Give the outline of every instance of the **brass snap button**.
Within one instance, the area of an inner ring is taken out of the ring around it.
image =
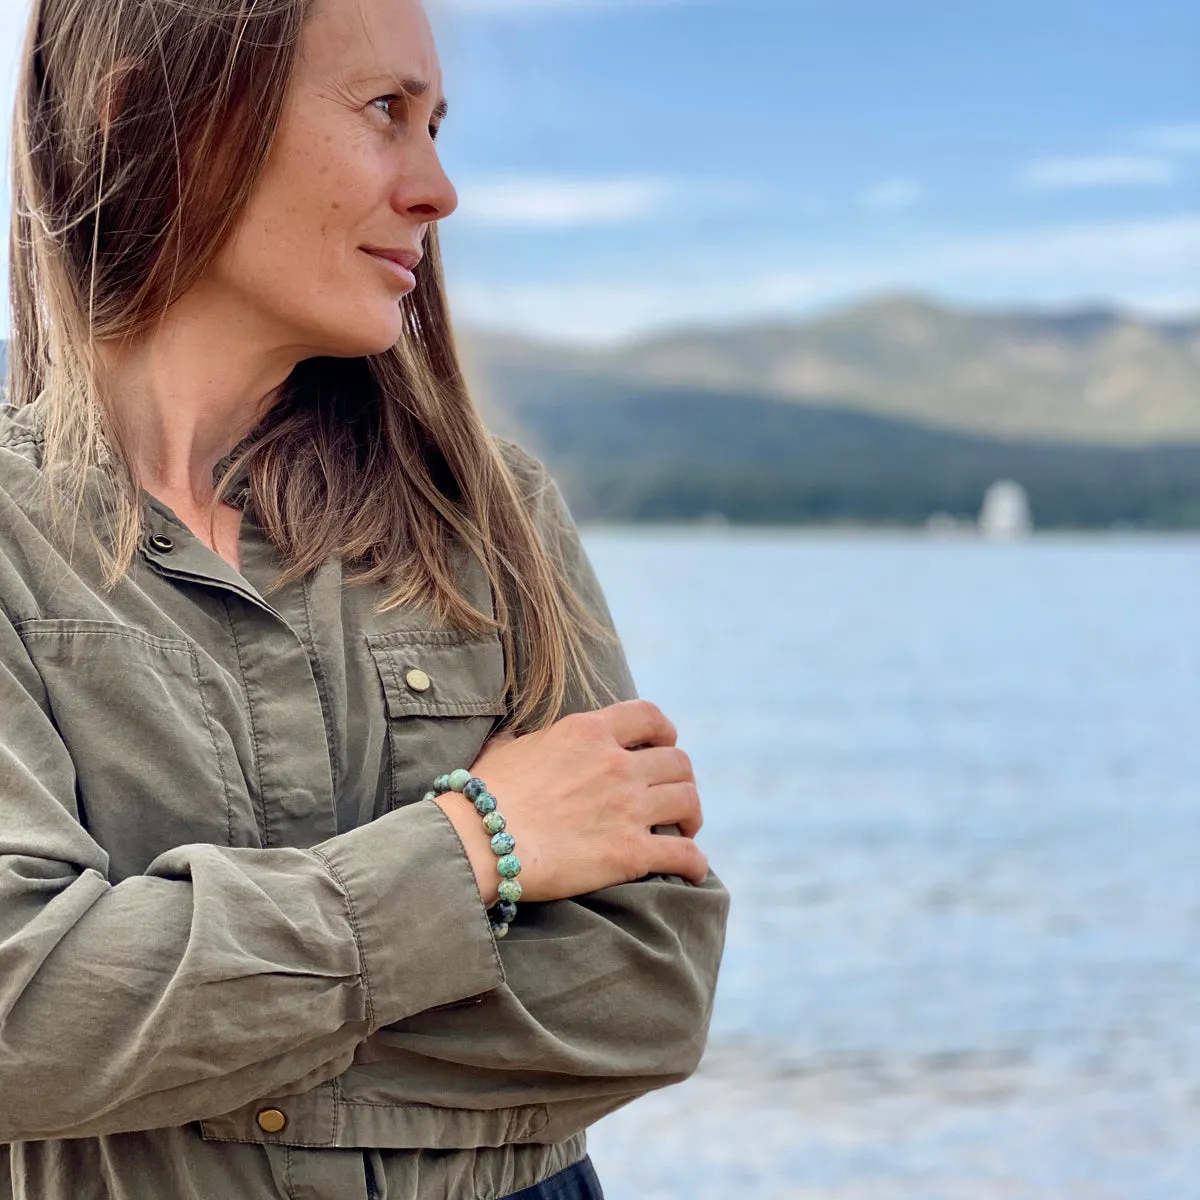
[[[412,691],[420,693],[428,691],[431,686],[431,679],[424,671],[417,669],[409,670],[405,676],[407,685]]]
[[[170,553],[174,548],[174,540],[166,535],[156,534],[149,538],[149,544],[150,548],[160,553]]]
[[[256,1117],[256,1122],[263,1131],[269,1134],[276,1134],[282,1131],[288,1122],[284,1113],[278,1109],[268,1108],[259,1112]]]

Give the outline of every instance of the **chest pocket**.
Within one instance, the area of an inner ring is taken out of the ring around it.
[[[471,766],[505,710],[503,650],[496,634],[476,635],[456,630],[388,632],[367,637],[369,649],[377,669],[386,705],[390,769],[389,794],[392,808],[415,802],[429,790],[432,780],[442,773]]]
[[[256,843],[254,816],[244,789],[234,786],[241,776],[229,736],[214,718],[213,680],[206,685],[196,647],[187,639],[161,638],[114,621],[50,619],[22,622],[17,628],[45,687],[53,720],[75,767],[79,817],[108,855],[113,882],[141,872],[159,853],[195,841],[235,846]]]

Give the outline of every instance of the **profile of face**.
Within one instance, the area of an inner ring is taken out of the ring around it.
[[[439,161],[434,140],[445,110],[440,69],[429,24],[419,0],[317,0],[302,30],[297,61],[268,161],[238,222],[201,281],[206,292],[274,344],[305,357],[316,355],[352,357],[383,352],[399,340],[403,327],[401,300],[416,284],[414,275],[429,225],[453,212],[458,198]]]

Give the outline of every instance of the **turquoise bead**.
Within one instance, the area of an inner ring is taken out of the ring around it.
[[[436,799],[439,793],[433,791],[429,791],[423,796],[423,800],[428,801]]]
[[[498,832],[491,840],[491,849],[498,855],[505,856],[510,855],[515,846],[515,840],[512,835],[506,832]]]
[[[472,777],[469,771],[460,768],[449,774],[448,781],[450,790],[461,793],[470,781]]]
[[[502,814],[498,811],[494,811],[489,813],[484,817],[483,824],[487,832],[492,835],[499,834],[505,830],[506,826],[506,820]]]
[[[487,790],[486,784],[481,780],[477,778],[471,778],[462,790],[464,796],[473,802],[482,794]]]
[[[517,915],[517,905],[511,901],[501,900],[496,906],[495,911],[500,922],[510,924],[514,921]]]
[[[516,904],[520,900],[522,895],[522,887],[518,880],[509,878],[501,881],[498,887],[498,894],[501,900]]]
[[[497,806],[497,801],[490,793],[484,792],[478,796],[474,802],[476,810],[482,815],[486,815],[495,811]]]
[[[490,925],[493,934],[496,939],[502,939],[506,937],[509,931],[509,924],[504,923]]]
[[[451,790],[449,775],[443,774],[436,778],[433,784],[433,790],[440,795]]]
[[[506,879],[511,880],[520,874],[522,868],[519,860],[514,854],[508,854],[498,860],[497,865],[497,869],[501,875]]]

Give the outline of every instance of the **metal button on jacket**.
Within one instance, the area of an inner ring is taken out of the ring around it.
[[[259,1112],[256,1117],[257,1124],[265,1132],[271,1134],[279,1133],[284,1129],[287,1123],[286,1115],[280,1110],[273,1108],[268,1108]]]
[[[174,548],[174,541],[170,537],[160,534],[154,534],[149,539],[149,546],[154,550],[161,553],[170,553]]]
[[[429,676],[423,671],[419,669],[411,669],[406,675],[406,682],[408,686],[412,691],[422,693],[428,690],[431,686],[431,681]]]

